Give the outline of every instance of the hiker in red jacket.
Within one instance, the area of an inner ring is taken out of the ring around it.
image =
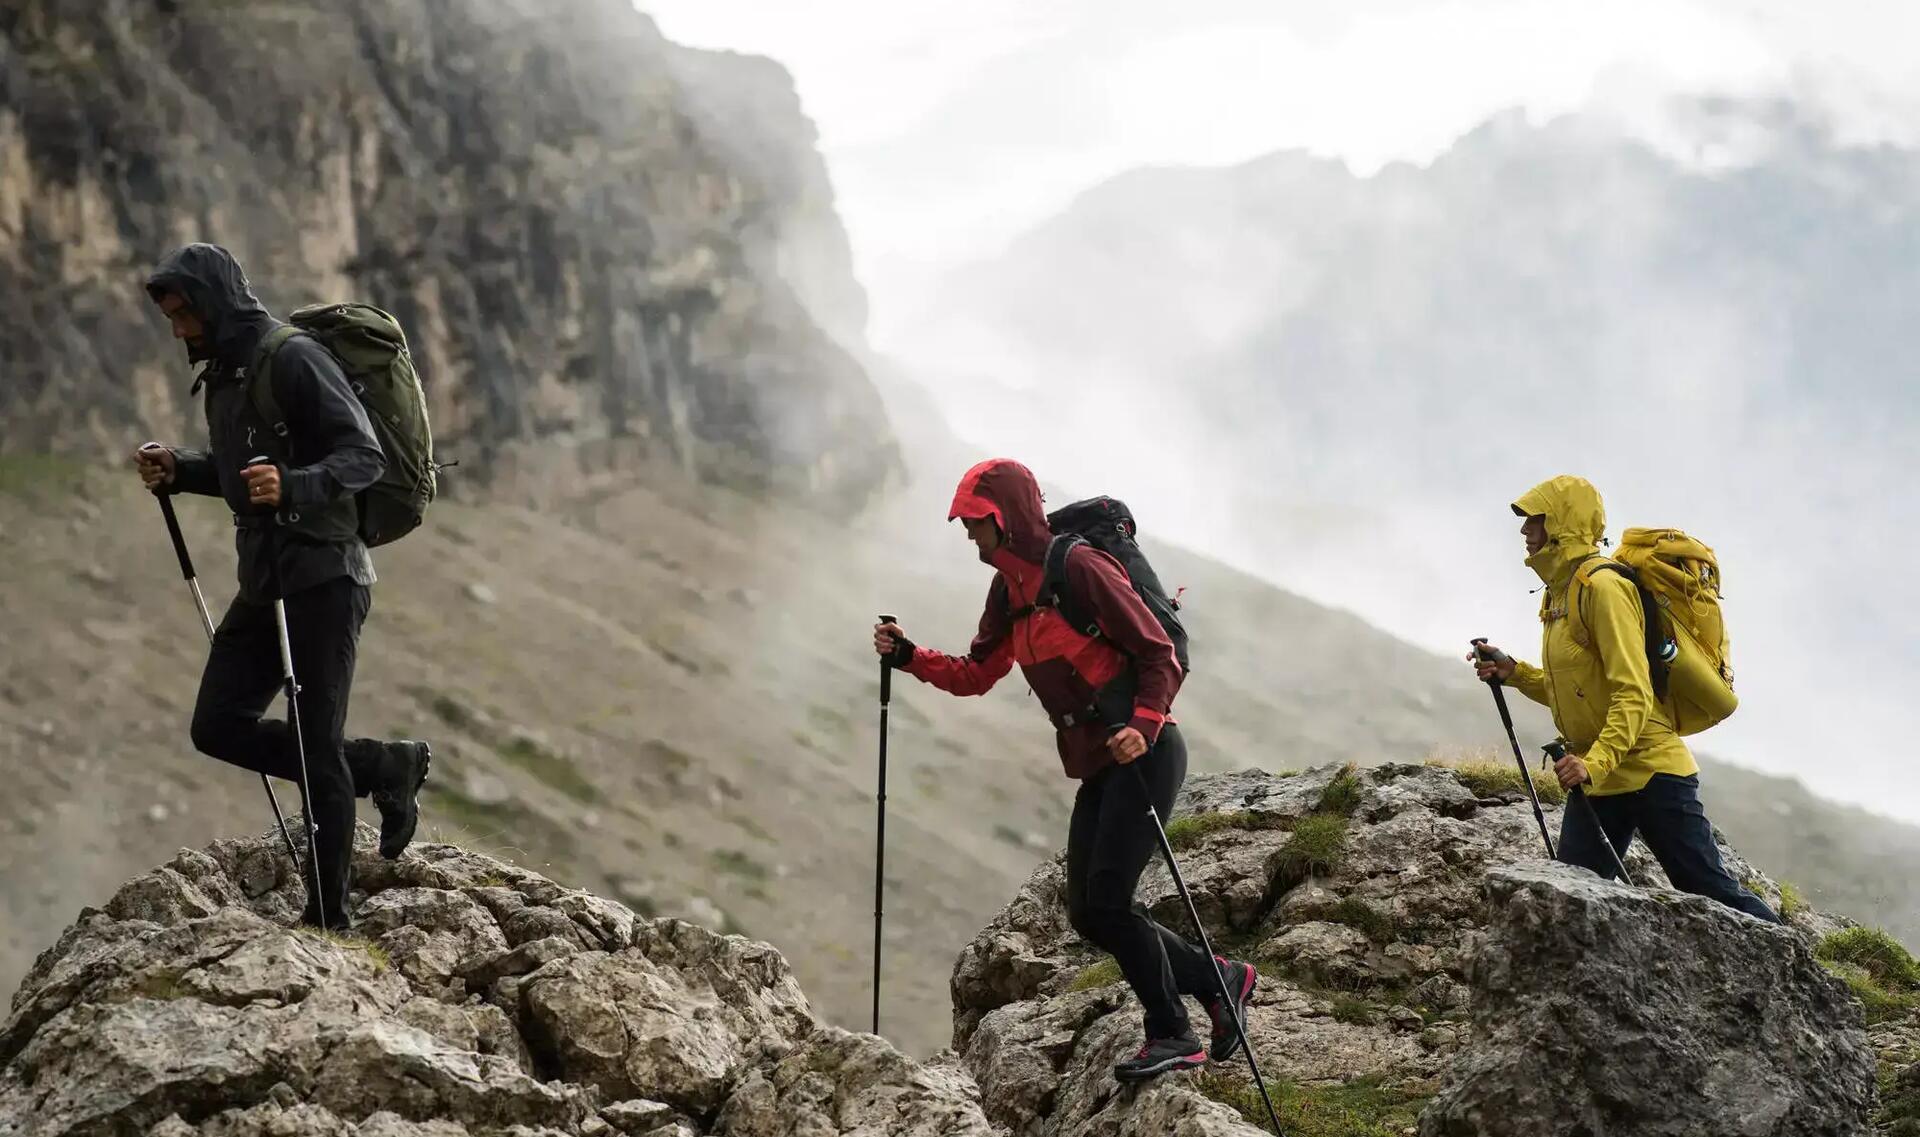
[[[961,657],[915,647],[896,623],[875,626],[874,649],[897,668],[954,695],[983,695],[1016,664],[1054,723],[1057,747],[1066,775],[1080,781],[1068,834],[1066,896],[1070,922],[1084,939],[1112,954],[1145,1010],[1146,1043],[1132,1060],[1115,1065],[1115,1077],[1128,1082],[1205,1063],[1208,1054],[1193,1035],[1181,995],[1199,996],[1212,1020],[1212,1051],[1215,1059],[1227,1059],[1239,1043],[1211,962],[1202,949],[1152,921],[1133,898],[1137,880],[1158,846],[1139,779],[1119,776],[1118,765],[1138,764],[1160,816],[1168,816],[1185,775],[1188,755],[1169,709],[1183,677],[1172,644],[1115,559],[1085,543],[1070,550],[1063,587],[1096,618],[1100,634],[1092,637],[1073,627],[1040,591],[1050,532],[1036,479],[1025,466],[998,458],[973,467],[960,482],[948,520],[961,519],[983,562],[997,569],[971,649]],[[1251,965],[1225,962],[1226,987],[1236,994],[1242,1016],[1257,979]]]

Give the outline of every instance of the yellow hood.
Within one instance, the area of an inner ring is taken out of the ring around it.
[[[1550,586],[1562,584],[1580,562],[1597,553],[1605,532],[1605,507],[1599,491],[1585,479],[1570,475],[1560,475],[1536,485],[1511,504],[1514,514],[1524,517],[1544,514],[1549,542],[1539,553],[1527,558],[1527,564]]]

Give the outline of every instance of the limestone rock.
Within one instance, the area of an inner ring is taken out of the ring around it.
[[[1866,1134],[1876,1067],[1859,1012],[1843,984],[1822,969],[1797,933],[1747,917],[1704,898],[1625,888],[1579,870],[1556,866],[1514,866],[1490,873],[1487,882],[1492,927],[1487,947],[1474,962],[1473,1038],[1421,1123],[1422,1137],[1620,1133],[1678,1135]]]
[[[1357,793],[1327,794],[1343,771],[1329,766],[1284,777],[1253,771],[1190,778],[1175,815],[1217,814],[1180,853],[1184,875],[1215,946],[1261,968],[1246,1030],[1268,1080],[1312,1109],[1315,1096],[1355,1092],[1384,1104],[1400,1129],[1465,1069],[1485,1069],[1491,1085],[1553,1085],[1543,1069],[1501,1067],[1505,1060],[1593,1059],[1610,1044],[1629,1056],[1615,1058],[1613,1125],[1554,1129],[1542,1099],[1474,1107],[1453,1087],[1428,1110],[1429,1136],[1485,1132],[1702,1134],[1861,1132],[1871,1061],[1845,993],[1812,962],[1803,933],[1764,926],[1703,899],[1603,884],[1590,874],[1546,863],[1529,804],[1480,799],[1449,769],[1389,764],[1353,772]],[[962,952],[953,973],[955,1040],[990,1121],[1024,1137],[1093,1133],[1251,1133],[1263,1130],[1206,1095],[1239,1074],[1164,1077],[1137,1091],[1122,1092],[1109,1070],[1143,1038],[1140,1009],[1123,983],[1073,991],[1074,979],[1102,957],[1064,923],[1058,860],[1041,865],[1009,905]],[[1798,1092],[1807,1104],[1782,1108],[1783,1128],[1767,1129],[1726,1088],[1669,1128],[1634,1126],[1667,1107],[1658,1077],[1635,1084],[1653,1034],[1674,1030],[1691,1039],[1675,1068],[1709,1078],[1703,1055],[1726,1055],[1726,1069],[1760,1078],[1753,1055],[1766,1050],[1775,1069],[1761,1096],[1778,1104]],[[1329,867],[1305,878],[1287,863],[1286,847],[1301,820],[1329,809],[1345,815],[1345,832]],[[1593,906],[1510,903],[1489,915],[1489,884],[1530,873],[1569,883],[1574,895],[1623,899]],[[1614,989],[1581,1018],[1560,1003],[1541,1002],[1575,957]],[[1143,876],[1139,899],[1162,924],[1190,936],[1185,909],[1158,860]],[[1558,1014],[1581,1026],[1590,1044],[1541,1045]],[[1507,942],[1517,928],[1546,939],[1550,927],[1561,937],[1522,958]],[[1824,1090],[1794,1090],[1791,1069],[1833,1081]],[[1511,1030],[1510,1050],[1489,1049],[1487,1033]],[[1737,978],[1749,970],[1758,1001],[1743,1001]],[[1766,889],[1765,877],[1731,856],[1728,863]],[[1204,1035],[1208,1020],[1191,997],[1188,1012]],[[1523,1119],[1502,1130],[1491,1118],[1507,1114]],[[1667,986],[1635,1011],[1640,991]],[[1501,982],[1524,990],[1498,1002]],[[1489,971],[1489,961],[1510,956],[1510,967]]]
[[[168,1137],[558,1135],[597,1137],[890,1134],[995,1135],[981,1113],[973,1080],[951,1060],[922,1065],[880,1040],[818,1024],[786,961],[770,946],[674,920],[642,920],[618,905],[453,846],[420,844],[392,863],[374,855],[375,834],[362,827],[355,849],[357,936],[323,936],[283,924],[294,878],[263,892],[241,886],[273,849],[266,837],[186,852],[126,885],[103,909],[85,913],[37,963],[0,1032],[0,1133],[30,1137],[152,1132]]]
[[[720,1112],[713,1131],[716,1137],[797,1137],[831,1133],[869,1137],[994,1137],[996,1132],[981,1113],[973,1078],[951,1063],[916,1064],[876,1037],[827,1027],[768,1067],[755,1068],[738,1084]]]

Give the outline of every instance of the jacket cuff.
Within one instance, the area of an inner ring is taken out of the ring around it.
[[[1140,733],[1150,746],[1156,743],[1161,730],[1168,717],[1145,706],[1135,706],[1128,726]]]
[[[886,662],[895,669],[907,671],[918,657],[919,649],[904,636],[895,636],[896,647],[891,655],[885,657]]]
[[[1618,757],[1607,747],[1596,742],[1582,757],[1592,783],[1597,788],[1618,765]]]
[[[291,468],[281,465],[282,507],[309,507],[326,503],[325,471],[315,468]]]
[[[175,469],[173,481],[162,489],[168,494],[187,493],[211,496],[221,496],[222,492],[218,477],[211,460],[206,453],[191,449],[174,447],[167,450],[173,455]]]

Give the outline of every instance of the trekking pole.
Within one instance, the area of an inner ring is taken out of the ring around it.
[[[880,665],[880,692],[877,799],[875,898],[873,961],[872,1033],[879,1035],[884,872],[886,779],[892,664],[890,658],[882,658]],[[897,616],[882,614],[878,617],[882,624],[897,624]]]
[[[288,724],[295,743],[308,843],[307,864],[314,888],[314,895],[321,929],[331,928],[325,907],[323,886],[317,860],[317,844],[318,826],[313,816],[314,805],[312,800],[298,700],[299,687],[293,665],[284,597],[280,584],[277,559],[269,549],[274,585],[274,608],[283,676],[283,687],[288,710]],[[273,464],[267,456],[256,456],[248,461],[248,466]],[[351,831],[345,839],[352,840]]]
[[[1600,843],[1605,849],[1620,878],[1625,884],[1632,886],[1636,883],[1628,872],[1617,850],[1606,833],[1595,808],[1581,786],[1575,786],[1569,793],[1584,811],[1599,837]],[[1567,755],[1568,751],[1564,741],[1558,739],[1541,747],[1546,756],[1556,762]]]
[[[1144,776],[1136,764],[1129,764],[1145,801],[1164,858],[1214,973],[1225,1007],[1231,1015],[1239,1045],[1244,1054],[1266,1109],[1275,1134],[1283,1137],[1283,1132],[1252,1047],[1247,1037],[1237,1002],[1232,995],[1219,959],[1214,953],[1178,864]]]
[[[214,636],[214,629],[170,496],[156,487],[154,494],[159,505],[184,578],[190,590],[210,646]],[[266,775],[262,773],[261,780],[277,824],[292,860],[298,869],[299,859],[274,789]],[[156,443],[148,443],[141,449],[161,449]]]
[[[1558,859],[1556,848],[1548,830],[1540,800],[1516,735],[1514,724],[1504,693],[1503,681],[1495,674],[1485,680],[1491,691],[1525,785],[1544,842],[1550,859]],[[1485,637],[1470,640],[1477,658],[1491,663],[1495,657]]]

